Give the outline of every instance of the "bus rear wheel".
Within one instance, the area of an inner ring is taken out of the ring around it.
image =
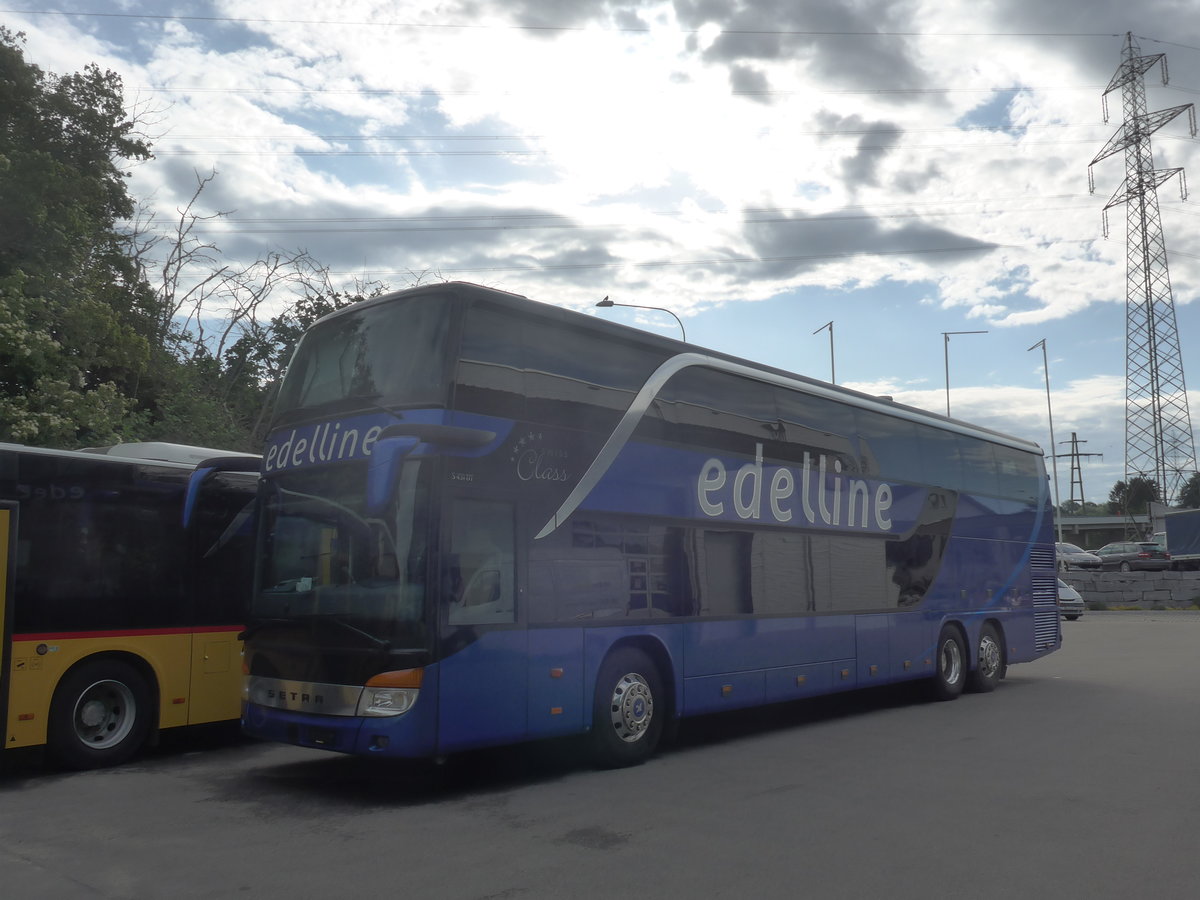
[[[151,692],[145,680],[133,666],[118,660],[97,660],[79,666],[65,677],[56,690],[49,715],[47,745],[52,756],[61,764],[74,769],[90,769],[116,765],[127,760],[143,746],[151,726]]]
[[[939,636],[936,651],[936,670],[934,678],[934,695],[938,700],[952,700],[961,695],[965,686],[967,665],[966,647],[960,631],[954,626],[948,625],[943,627]]]
[[[980,693],[993,691],[1005,673],[1004,652],[995,626],[986,622],[981,628],[978,646],[978,660],[976,669],[972,671],[968,677],[968,687],[971,691]]]
[[[591,738],[592,755],[597,765],[607,769],[641,764],[652,755],[662,735],[666,706],[661,677],[653,661],[644,652],[631,648],[621,648],[610,654],[601,666],[596,685]]]

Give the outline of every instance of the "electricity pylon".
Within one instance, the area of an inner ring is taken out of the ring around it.
[[[1060,458],[1067,457],[1071,460],[1070,471],[1071,475],[1069,504],[1077,504],[1081,511],[1085,502],[1081,468],[1081,457],[1104,456],[1100,453],[1080,452],[1080,445],[1087,442],[1078,440],[1076,432],[1072,432],[1070,441],[1060,441],[1061,444],[1070,444],[1071,448],[1070,452],[1055,455]]]
[[[1186,182],[1181,168],[1154,169],[1150,135],[1186,110],[1192,136],[1196,134],[1194,106],[1189,104],[1147,113],[1144,73],[1160,63],[1164,86],[1167,82],[1166,54],[1143,56],[1131,33],[1127,34],[1121,62],[1103,95],[1107,122],[1107,94],[1121,89],[1124,122],[1089,165],[1089,185],[1093,192],[1092,165],[1123,150],[1127,168],[1124,181],[1104,207],[1106,237],[1108,209],[1125,203],[1127,231],[1126,316],[1126,424],[1125,463],[1126,481],[1141,477],[1157,486],[1160,500],[1169,504],[1175,501],[1182,485],[1197,468],[1178,331],[1156,189],[1175,174],[1180,176],[1181,196],[1186,198]]]

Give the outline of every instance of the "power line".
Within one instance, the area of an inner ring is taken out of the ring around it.
[[[534,147],[453,149],[393,149],[382,147],[363,149],[291,146],[280,149],[235,149],[161,145],[154,149],[155,156],[202,156],[208,154],[231,156],[372,157],[446,157],[527,156],[546,155],[552,151]],[[510,141],[536,144],[546,138],[540,135],[232,135],[209,134],[205,135],[168,135],[162,142],[227,142],[240,143],[248,141],[287,142],[294,145],[304,141],[321,141],[327,143],[353,143],[382,142],[463,144]],[[1013,134],[1020,136],[1029,129],[1024,126],[967,126],[962,128],[903,128],[800,131],[777,135],[759,135],[764,138],[776,137],[782,141],[805,137],[854,139],[867,136],[957,134],[967,137]],[[855,150],[949,150],[1000,145],[999,141],[965,141],[956,143],[912,144],[899,142],[874,144],[855,143],[848,145]],[[1093,142],[1094,138],[1060,138],[1051,140],[1021,140],[1021,146],[1064,145]],[[1048,125],[1041,128],[1097,128],[1091,125]]]
[[[838,214],[824,213],[801,207],[756,207],[700,209],[696,211],[709,216],[742,215],[744,224],[794,223],[825,223],[833,221],[874,220],[916,218],[946,218],[976,214],[972,211],[947,211],[929,207],[961,205],[986,206],[989,214],[1071,211],[1080,207],[1068,206],[1049,207],[1039,206],[1012,209],[998,208],[993,204],[1030,199],[1022,196],[968,198],[967,199],[841,207]],[[257,226],[283,223],[290,226],[312,224],[337,225],[358,223],[401,226],[428,222],[431,230],[454,230],[448,223],[498,222],[497,228],[525,227],[584,228],[607,228],[630,227],[629,223],[609,224],[581,223],[565,213],[532,213],[480,212],[476,213],[444,213],[404,216],[260,217],[242,219],[232,215],[221,217],[221,221],[236,225]],[[693,218],[696,212],[679,210],[646,210],[647,215],[664,219]],[[1086,194],[1043,195],[1040,200],[1078,200],[1090,203],[1091,196]],[[533,225],[515,226],[509,223],[528,223],[536,220],[557,220]],[[886,212],[899,207],[905,212]],[[913,207],[927,207],[923,210],[910,211]],[[789,212],[806,218],[793,218]],[[462,225],[465,230],[478,226]]]
[[[153,149],[154,156],[194,157],[201,156],[242,157],[247,156],[267,157],[286,156],[324,158],[342,157],[351,158],[495,157],[529,157],[549,155],[552,151],[541,149],[484,149],[462,150],[437,149],[419,150],[397,150],[381,149],[363,150],[292,148],[275,150],[233,149],[195,149],[185,148],[173,149],[168,147]],[[1003,145],[995,143],[912,144],[889,143],[885,144],[851,144],[853,150],[885,150],[906,151],[929,150],[975,150]],[[1077,144],[1095,144],[1095,139],[1081,139],[1050,141],[1023,141],[1020,146],[1057,146]],[[821,148],[828,152],[834,152],[839,148]]]
[[[224,133],[210,134],[173,134],[169,136],[178,140],[293,140],[298,138],[331,141],[359,141],[382,140],[409,141],[536,141],[548,139],[549,135],[535,134],[480,135],[426,134],[271,134],[255,135]],[[930,133],[1019,132],[1047,129],[1085,128],[1094,129],[1107,128],[1104,123],[1054,123],[1019,125],[1006,124],[986,125],[944,125],[925,127],[911,127],[807,130],[786,132],[786,136],[825,137],[917,133],[926,134]]]
[[[861,250],[827,254],[756,257],[733,256],[681,261],[669,260],[637,262],[583,263],[498,266],[492,267],[470,267],[444,266],[446,270],[455,272],[492,273],[516,271],[547,271],[626,268],[666,268],[696,266],[758,264],[778,262],[797,262],[872,256],[918,255],[989,251],[1003,248],[1018,249],[1014,246],[993,244],[958,247],[905,249],[897,250]],[[338,272],[330,274],[341,276],[353,275],[357,273]],[[391,276],[402,273],[378,273]]]
[[[549,229],[607,231],[631,228],[628,223],[592,223],[572,221],[566,215],[550,214],[519,216],[494,216],[485,213],[473,216],[450,217],[445,224],[413,224],[421,219],[352,217],[339,218],[224,219],[233,227],[196,227],[192,234],[256,234],[379,233],[415,233],[543,230]],[[865,220],[873,221],[924,218],[948,218],[974,214],[970,212],[949,213],[917,213],[874,215],[824,215],[805,218],[776,217],[742,219],[744,225],[772,224],[825,226],[831,222]],[[1034,207],[1011,212],[1024,213],[1079,211],[1081,207]],[[500,219],[496,224],[464,224],[488,219]],[[538,223],[522,222],[529,219],[562,219]],[[1002,215],[1011,211],[992,209],[991,214]],[[281,227],[268,227],[279,222]],[[161,231],[164,237],[172,232]]]
[[[568,215],[559,213],[497,212],[476,213],[443,213],[403,216],[350,216],[305,218],[301,220],[294,216],[256,218],[252,220],[240,220],[233,216],[224,217],[225,221],[236,221],[276,223],[315,222],[434,222],[490,220],[524,220],[550,218],[568,219]],[[835,218],[898,218],[918,215],[907,210],[926,208],[925,216],[934,217],[967,214],[963,213],[943,213],[937,210],[928,211],[928,207],[993,204],[1029,200],[1029,195],[975,196],[961,199],[943,198],[935,200],[851,205],[839,207],[842,212],[862,211],[862,215],[840,216]],[[677,209],[646,211],[648,215],[664,218],[680,218],[693,216],[695,212],[715,216],[734,214],[753,215],[777,215],[791,213],[822,216],[825,221],[832,217],[804,207],[747,207],[731,209],[726,207],[698,208],[694,211]],[[1073,193],[1072,194],[1042,195],[1039,200],[1079,200],[1091,203],[1091,194]],[[890,209],[902,209],[904,213],[885,213]],[[1046,209],[1038,206],[1033,211]]]
[[[658,32],[678,34],[700,34],[702,29],[638,27],[597,27],[591,24],[582,26],[481,23],[396,22],[379,20],[344,20],[210,16],[167,14],[0,9],[1,13],[69,17],[136,19],[154,21],[179,21],[252,24],[271,24],[464,30],[503,30],[545,32],[572,32],[593,31],[640,34]],[[805,30],[796,29],[720,29],[719,35],[741,35],[891,37],[1054,37],[1107,38],[1120,37],[1120,33],[1098,32],[994,32],[978,31],[956,32]]]
[[[307,95],[318,94],[372,96],[452,97],[465,96],[518,96],[516,92],[502,91],[415,89],[323,88],[248,88],[156,85],[133,85],[128,90],[150,93],[272,95]],[[728,94],[734,96],[890,95],[979,94],[1067,91],[1095,91],[1103,88],[1098,84],[1081,85],[986,87],[880,88],[862,89],[740,90],[729,90]],[[639,91],[639,97],[649,93],[665,94],[674,92],[665,89],[651,92]]]
[[[528,272],[595,269],[642,268],[665,268],[695,266],[756,264],[779,262],[799,262],[881,256],[898,256],[992,251],[998,249],[1026,249],[1052,246],[1043,242],[1029,246],[1001,244],[993,244],[938,248],[915,248],[895,250],[859,250],[840,253],[762,257],[747,257],[735,256],[679,261],[672,260],[658,261],[522,265],[483,267],[440,266],[443,271],[461,273],[494,273],[523,271]],[[374,278],[401,277],[409,273],[389,271],[372,272],[369,266],[358,272],[329,272],[334,276],[349,277],[367,274]],[[1067,243],[1090,244],[1092,239],[1053,242],[1057,245]]]

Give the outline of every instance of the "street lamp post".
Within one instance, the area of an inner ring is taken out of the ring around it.
[[[831,376],[831,383],[836,384],[836,375],[834,353],[834,339],[833,322],[832,320],[811,333],[815,335],[823,330],[828,329],[829,333],[830,354]]]
[[[945,379],[946,401],[946,416],[950,417],[950,392],[949,379],[948,348],[951,335],[978,334],[985,334],[989,332],[985,331],[956,331],[942,332],[944,339]]]
[[[668,309],[660,307],[640,305],[636,304],[619,303],[612,301],[606,296],[605,298],[595,304],[596,307],[606,308],[615,306],[653,310],[664,312],[674,317],[680,328],[683,337],[683,341],[686,342],[686,331],[682,322],[678,315]]]
[[[1027,352],[1034,350],[1040,346],[1042,351],[1050,438],[1050,453],[1052,468],[1055,513],[1054,518],[1057,528],[1057,540],[1061,543],[1063,539],[1062,534],[1061,512],[1059,506],[1059,500],[1056,456],[1054,451],[1055,445],[1051,400],[1046,341],[1044,338],[1028,348]]]

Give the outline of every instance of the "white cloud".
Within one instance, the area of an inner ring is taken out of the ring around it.
[[[130,185],[168,220],[194,190],[195,170],[221,172],[201,203],[238,214],[212,230],[227,251],[249,259],[274,247],[304,247],[347,281],[366,272],[401,285],[404,271],[432,269],[585,308],[606,291],[694,318],[741,301],[872,291],[911,286],[911,314],[890,312],[897,345],[926,346],[908,330],[918,320],[929,334],[971,326],[1018,334],[1025,345],[1056,328],[1053,347],[1074,346],[1064,357],[1063,415],[1098,443],[1121,429],[1119,376],[1125,276],[1123,209],[1111,210],[1112,239],[1100,240],[1100,210],[1124,175],[1120,154],[1095,166],[1096,195],[1087,194],[1087,164],[1119,125],[1120,98],[1109,98],[1113,121],[1102,122],[1100,92],[1116,68],[1127,18],[1125,7],[1027,0],[804,3],[579,0],[575,3],[336,0],[311,8],[275,0],[220,0],[186,12],[241,21],[11,14],[11,27],[29,32],[29,58],[50,71],[70,72],[93,60],[122,73],[130,95],[159,107],[158,160],[136,168]],[[1166,0],[1151,0],[1138,8],[1139,29],[1172,44],[1143,43],[1143,53],[1168,51],[1175,90],[1148,85],[1150,109],[1188,102],[1200,76],[1200,22]],[[964,353],[964,387],[955,393],[955,413],[1037,431],[1037,379],[999,387]],[[1167,185],[1161,195],[1176,300],[1188,322],[1200,275],[1200,219]],[[937,353],[880,354],[873,376],[916,405],[943,408],[945,399],[910,382],[938,383]],[[1181,119],[1155,136],[1155,162],[1200,172],[1200,156]],[[753,356],[754,335],[730,336],[730,351]]]

